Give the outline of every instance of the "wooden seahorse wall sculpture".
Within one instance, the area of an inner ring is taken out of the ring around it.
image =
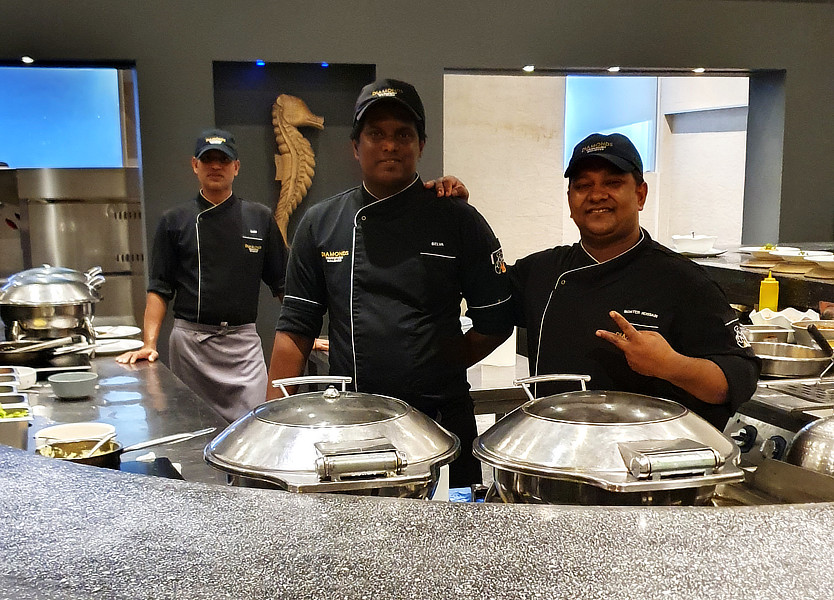
[[[302,100],[293,96],[282,94],[277,97],[272,109],[272,121],[279,153],[275,155],[276,180],[282,182],[274,217],[287,242],[287,225],[290,216],[306,195],[315,173],[315,156],[310,143],[296,128],[307,126],[314,127],[320,130],[324,128],[324,118],[313,114]]]

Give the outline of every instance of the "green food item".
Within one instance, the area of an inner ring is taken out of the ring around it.
[[[0,405],[0,419],[8,419],[19,418],[28,416],[28,409],[22,409],[4,410]]]
[[[768,244],[764,244],[763,249],[768,250],[772,250],[776,248],[776,244],[766,243]]]

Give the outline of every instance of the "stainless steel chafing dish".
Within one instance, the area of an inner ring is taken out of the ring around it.
[[[431,496],[438,482],[440,467],[452,461],[460,452],[460,440],[428,417],[400,400],[385,396],[346,391],[350,378],[325,376],[276,380],[275,387],[313,383],[341,383],[341,391],[332,386],[323,391],[298,394],[264,403],[230,425],[205,448],[204,457],[209,464],[227,473],[230,484],[250,487],[280,488],[293,492],[336,492],[366,495],[425,498]]]
[[[578,377],[545,375],[518,380],[530,397],[529,401],[499,421],[475,440],[473,452],[477,458],[493,468],[494,482],[487,498],[507,502],[607,505],[663,504],[668,505],[706,503],[718,484],[742,481],[745,474],[738,466],[740,452],[736,444],[699,416],[674,401],[623,392],[597,391],[580,390],[536,399],[529,391],[527,384]]]

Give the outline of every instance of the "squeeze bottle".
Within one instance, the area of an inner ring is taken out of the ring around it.
[[[778,308],[779,283],[776,279],[772,277],[772,273],[769,271],[767,277],[761,281],[759,295],[759,306],[758,310],[760,311],[766,308],[776,312]]]

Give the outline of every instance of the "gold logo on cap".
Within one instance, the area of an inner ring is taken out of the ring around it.
[[[580,152],[587,153],[591,153],[603,151],[609,147],[613,146],[612,142],[602,141],[583,147]]]
[[[386,89],[377,90],[373,91],[371,95],[374,97],[395,97],[403,91],[395,88],[384,88]]]
[[[214,145],[225,144],[226,142],[226,138],[220,137],[209,137],[205,138],[206,143]]]

